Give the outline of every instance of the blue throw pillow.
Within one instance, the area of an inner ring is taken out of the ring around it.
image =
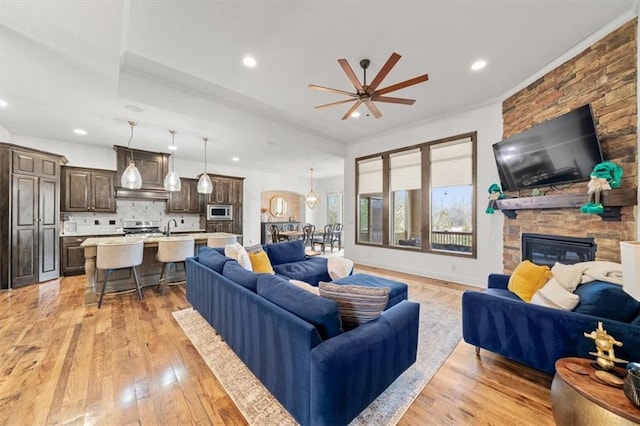
[[[575,292],[580,298],[580,302],[573,311],[576,312],[629,323],[636,318],[640,309],[640,302],[635,299],[623,290],[622,286],[616,284],[600,281],[594,281],[577,286]]]
[[[223,273],[224,276],[254,292],[256,292],[257,286],[257,281],[260,274],[248,270],[241,266],[238,262],[234,260],[230,260],[224,264]]]
[[[229,258],[223,255],[218,250],[208,247],[203,247],[199,252],[198,258],[200,263],[221,274],[222,274],[225,263],[234,259]]]
[[[300,239],[301,240],[296,240],[272,244],[265,244],[264,249],[268,256],[272,266],[299,261],[304,261],[306,258],[304,245],[304,241]]]
[[[313,325],[317,330],[322,340],[325,340],[340,334],[344,331],[343,330],[337,303],[331,300],[321,297],[294,285],[280,277],[268,274],[260,274],[257,287],[257,293],[266,299]]]

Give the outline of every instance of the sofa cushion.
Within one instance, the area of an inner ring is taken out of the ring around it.
[[[638,315],[640,308],[640,303],[627,293],[623,289],[620,285],[601,281],[594,281],[578,286],[575,292],[580,298],[580,302],[573,311],[576,312],[610,319],[628,323],[634,320]]]
[[[560,309],[570,311],[574,309],[579,302],[579,296],[568,290],[554,276],[540,289],[535,292],[531,300],[531,303],[556,309]]]
[[[342,324],[340,318],[338,306],[334,301],[318,296],[291,284],[281,277],[270,275],[259,275],[257,286],[257,293],[266,299],[313,325],[318,331],[321,338],[325,340],[338,335],[343,332]]]
[[[353,285],[344,285],[321,282],[319,285],[320,295],[336,302],[338,305],[343,326],[345,330],[349,330],[379,317],[383,311],[388,301],[390,288],[386,287],[373,287]]]
[[[256,292],[257,286],[257,281],[260,274],[252,271],[247,270],[235,260],[232,260],[224,264],[223,275],[233,281],[254,292]]]
[[[249,271],[253,271],[252,266],[250,259],[246,250],[241,244],[237,242],[233,244],[229,244],[225,245],[224,250],[224,254],[229,257],[235,260],[244,268]]]
[[[520,297],[524,301],[529,302],[536,290],[537,290],[544,286],[552,274],[548,266],[543,266],[537,265],[527,260],[525,260],[518,265],[513,272],[509,280],[508,289]]]
[[[208,247],[204,247],[200,249],[198,258],[200,263],[221,274],[222,274],[224,266],[226,263],[232,260],[231,258],[227,257],[218,250]]]
[[[300,240],[295,240],[272,244],[268,244],[264,245],[264,250],[267,254],[273,266],[300,261],[304,261],[306,258],[304,244],[303,240],[299,239]]]
[[[297,287],[310,292],[314,294],[319,296],[319,288],[303,281],[292,279],[290,279],[289,282]]]
[[[270,262],[270,260],[265,251],[261,251],[256,253],[252,252],[249,253],[249,257],[251,262],[253,271],[259,273],[264,273],[273,274],[275,273]]]
[[[522,301],[516,294],[506,289],[500,288],[487,288],[484,292],[485,294],[500,297],[509,299],[513,300]]]
[[[327,265],[327,258],[311,257],[306,260],[276,265],[273,267],[275,272],[290,279],[294,279],[306,282],[316,286],[320,281],[330,281],[331,279],[328,272]]]

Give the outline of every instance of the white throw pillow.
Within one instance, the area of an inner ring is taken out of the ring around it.
[[[236,242],[237,243],[225,245],[224,251],[225,256],[229,257],[235,260],[245,269],[249,271],[253,271],[253,268],[250,259],[246,250],[240,243]]]
[[[555,280],[567,290],[573,293],[577,287],[581,282],[583,273],[587,267],[581,264],[567,265],[556,262],[551,271]]]
[[[292,284],[296,285],[296,286],[312,293],[319,296],[319,288],[308,283],[303,281],[292,279],[288,281]]]
[[[554,278],[551,278],[543,287],[535,292],[530,302],[530,303],[545,306],[552,308],[570,311],[574,309],[580,301],[579,296],[569,291]]]

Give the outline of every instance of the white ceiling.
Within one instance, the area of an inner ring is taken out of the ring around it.
[[[307,178],[311,166],[317,177],[341,175],[346,144],[419,121],[448,114],[500,97],[608,23],[637,9],[637,0],[571,1],[509,0],[443,1],[169,1],[0,1],[0,97],[9,104],[0,111],[0,124],[12,134],[106,146],[126,145],[129,135],[128,119],[138,121],[132,147],[166,152],[171,140],[168,129],[176,129],[177,159],[203,160],[202,136],[209,137],[209,162],[229,164],[231,156],[239,156],[241,167],[271,171],[276,167],[284,173]],[[315,111],[314,106],[344,99],[340,96],[307,88],[309,83],[350,91],[354,90],[336,59],[346,58],[360,79],[362,75],[358,62],[365,57],[371,60],[367,78],[371,80],[393,51],[403,55],[380,88],[426,73],[430,80],[389,95],[417,99],[413,106],[378,103],[383,116],[341,120],[349,104]],[[482,72],[471,72],[470,64],[481,57],[489,63]],[[246,68],[241,60],[249,53],[259,61],[255,69]],[[72,133],[73,128],[83,128],[89,133],[83,137]],[[131,106],[142,108],[142,112],[131,111]]]

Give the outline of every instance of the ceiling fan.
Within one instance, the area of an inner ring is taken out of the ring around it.
[[[428,74],[421,75],[417,77],[380,89],[376,89],[402,56],[394,52],[386,62],[370,84],[367,84],[366,75],[366,71],[370,64],[370,59],[362,59],[359,63],[364,72],[363,84],[360,82],[346,59],[338,59],[338,62],[357,91],[354,93],[312,84],[307,85],[310,88],[349,96],[349,99],[313,107],[316,109],[324,108],[356,101],[341,119],[344,120],[350,117],[352,113],[356,111],[360,105],[364,103],[376,119],[383,115],[373,102],[381,102],[411,105],[415,103],[415,99],[411,99],[383,96],[388,93],[408,87],[428,80]]]

